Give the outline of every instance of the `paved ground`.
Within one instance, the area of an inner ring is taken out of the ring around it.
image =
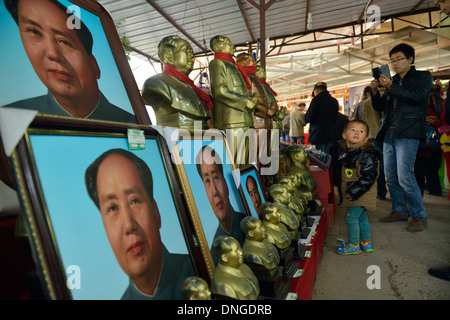
[[[369,214],[369,221],[371,228],[374,252],[350,256],[341,256],[334,252],[339,244],[335,238],[348,239],[345,218],[345,210],[338,207],[335,217],[334,224],[330,229],[324,244],[322,256],[317,269],[315,282],[311,296],[311,300],[348,300],[352,299],[367,300],[446,300],[450,299],[450,282],[431,277],[428,273],[429,267],[450,266],[450,202],[447,198],[447,189],[442,197],[424,195],[424,201],[428,216],[428,228],[421,232],[414,233],[406,231],[408,222],[383,223],[378,220],[391,212],[391,202],[389,195],[385,201],[377,200],[377,210]],[[375,266],[379,268],[380,289],[375,288],[369,289],[367,285],[368,279],[372,287],[376,282],[377,272],[369,266]]]

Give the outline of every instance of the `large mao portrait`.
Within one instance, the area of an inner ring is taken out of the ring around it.
[[[259,208],[262,204],[266,202],[266,198],[264,193],[262,189],[262,184],[258,169],[255,166],[251,165],[240,170],[240,191],[242,200],[247,209],[251,216],[258,218],[261,218]]]
[[[192,276],[209,277],[202,274],[202,256],[196,247],[175,174],[170,163],[170,157],[165,142],[157,132],[147,126],[138,126],[144,133],[145,147],[136,150],[129,145],[126,125],[111,128],[111,122],[97,122],[96,132],[83,123],[88,120],[76,120],[73,128],[61,130],[51,126],[35,123],[29,128],[13,153],[12,162],[17,179],[27,227],[38,268],[48,299],[109,299],[139,300],[143,299],[164,300],[183,299],[180,287],[184,280]],[[80,124],[88,128],[77,129]]]
[[[141,97],[113,22],[107,11],[97,1],[81,0],[0,0],[0,36],[4,50],[0,51],[0,57],[2,93],[0,97],[0,107],[6,107],[35,110],[45,114],[131,123],[150,124],[150,119]]]
[[[245,238],[240,226],[241,220],[248,214],[243,204],[233,173],[235,167],[223,134],[218,130],[206,130],[211,136],[195,139],[179,139],[172,153],[173,160],[176,165],[176,169],[180,177],[180,181],[199,242],[211,278],[218,260],[211,248],[214,239],[221,235],[231,236],[239,241],[242,246]]]

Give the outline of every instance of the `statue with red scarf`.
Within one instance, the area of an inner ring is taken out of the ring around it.
[[[214,127],[222,130],[229,129],[246,129],[254,127],[254,117],[253,119],[254,110],[258,104],[258,97],[256,93],[251,96],[248,94],[251,89],[251,83],[244,68],[236,63],[234,57],[234,47],[229,38],[219,35],[210,39],[210,45],[211,49],[214,53],[214,59],[209,63],[209,68],[211,83],[211,90],[214,101],[213,117],[214,121]]]
[[[185,40],[177,36],[172,35],[163,38],[158,45],[158,55],[160,59],[164,64],[162,73],[152,76],[145,81],[142,91],[142,95],[145,103],[153,108],[157,121],[157,125],[175,127],[187,129],[194,129],[194,122],[199,121],[202,125],[202,129],[207,129],[212,127],[211,112],[213,108],[213,104],[209,96],[200,89],[194,83],[188,76],[192,70],[195,62],[192,46]]]
[[[259,101],[258,105],[255,110],[255,128],[270,129],[272,128],[272,118],[277,110],[275,104],[269,105],[263,84],[260,80],[256,75],[257,67],[256,62],[252,54],[244,52],[237,55],[236,60],[237,63],[245,68],[246,71],[251,83],[251,94],[256,93],[258,97]]]

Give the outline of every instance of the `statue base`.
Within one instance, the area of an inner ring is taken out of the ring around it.
[[[307,218],[306,221],[306,227],[311,228],[315,222],[315,219],[311,218]]]
[[[311,231],[311,229],[306,227],[302,229],[301,236],[302,239],[307,239]]]
[[[281,280],[281,278],[283,267],[278,267],[276,272],[270,276],[255,275],[258,280],[260,288],[260,295],[269,298],[273,298],[280,301],[277,297],[282,296],[285,289],[283,285],[284,284]],[[288,290],[289,292],[290,284]],[[280,298],[283,299],[283,297]]]
[[[308,205],[309,211],[308,215],[310,216],[314,216],[321,215],[324,210],[324,208],[320,200],[316,199],[317,200],[312,200],[308,201]]]
[[[294,249],[293,247],[289,247],[281,256],[280,254],[280,266],[283,266],[282,277],[283,281],[289,281],[293,276],[300,266],[300,264],[294,261],[293,257]]]
[[[301,235],[299,232],[297,239],[292,239],[290,247],[294,248],[293,253],[293,259],[298,260],[303,260],[304,256],[304,252],[302,256],[302,252],[301,247],[302,246],[299,242]]]

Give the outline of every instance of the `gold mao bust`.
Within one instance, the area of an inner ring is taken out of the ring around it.
[[[212,249],[218,258],[218,263],[211,281],[210,290],[214,297],[218,299],[250,300],[254,300],[258,297],[260,290],[258,281],[250,267],[243,263],[243,253],[240,245],[238,241],[232,237],[228,236],[220,236],[215,238],[212,245]]]
[[[289,230],[297,230],[302,220],[302,215],[304,211],[301,202],[290,193],[288,189],[285,185],[279,183],[275,183],[270,187],[269,192],[275,204],[279,204],[282,216],[282,223],[286,225]],[[291,218],[292,214],[296,219]]]
[[[290,246],[292,240],[291,235],[285,225],[281,223],[281,215],[279,207],[275,203],[266,202],[261,205],[260,210],[263,217],[263,223],[266,230],[266,237],[279,251],[281,255],[285,254],[288,250]]]
[[[218,35],[210,39],[210,47],[214,54],[214,59],[210,61],[209,68],[211,87],[211,92],[214,99],[214,107],[213,111],[214,127],[221,130],[230,129],[237,129],[241,128],[245,130],[254,126],[254,110],[258,104],[258,97],[256,93],[250,96],[251,84],[245,71],[240,71],[239,66],[234,59],[234,47],[228,37]]]
[[[289,170],[289,173],[297,174],[300,180],[300,189],[305,196],[308,200],[312,200],[316,199],[316,192],[317,184],[314,178],[309,170],[307,166],[308,160],[307,155],[303,147],[298,145],[293,145],[288,148],[289,160],[290,158],[291,162]]]
[[[160,59],[164,64],[162,73],[153,76],[147,79],[143,85],[142,94],[145,103],[153,108],[158,125],[175,127],[187,129],[194,129],[194,121],[201,122],[202,129],[207,129],[212,126],[210,119],[213,105],[208,95],[195,86],[193,82],[188,76],[192,70],[195,62],[192,46],[185,40],[177,36],[172,35],[163,38],[158,45],[158,55]]]
[[[187,300],[211,300],[211,294],[210,290],[206,281],[199,277],[193,276],[184,280],[180,287],[183,297]]]
[[[242,247],[244,263],[250,266],[256,276],[272,276],[277,272],[280,261],[279,253],[275,246],[266,239],[266,234],[263,222],[255,217],[248,216],[241,221],[241,229],[245,235],[246,238]]]
[[[251,83],[251,92],[252,96],[255,92],[258,97],[258,104],[255,110],[255,128],[271,129],[273,124],[271,120],[277,110],[276,105],[272,104],[270,109],[267,99],[266,93],[262,83],[256,75],[257,66],[254,58],[252,54],[244,52],[237,55],[236,60],[237,63],[245,68],[246,71]]]
[[[289,172],[287,175],[279,177],[277,180],[277,184],[281,184],[285,186],[290,194],[291,202],[293,202],[293,205],[298,206],[302,214],[307,211],[308,200],[298,188],[300,185],[300,180],[298,176]]]

